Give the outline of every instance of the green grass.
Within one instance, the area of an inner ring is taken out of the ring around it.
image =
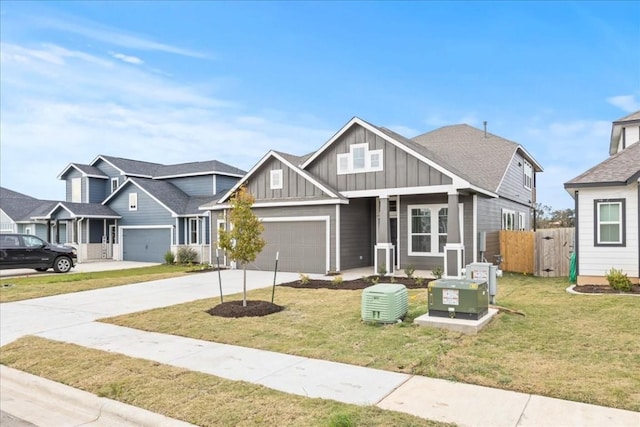
[[[360,322],[360,300],[362,291],[278,288],[275,302],[286,307],[284,311],[266,317],[230,319],[209,316],[205,311],[218,303],[215,299],[209,299],[103,320],[111,323],[140,329],[281,352],[395,371],[422,375],[638,411],[640,407],[640,350],[638,322],[640,318],[640,297],[570,295],[564,291],[568,284],[565,278],[554,279],[515,275],[509,275],[499,280],[498,304],[525,313],[526,317],[502,312],[479,335],[471,336],[411,324],[415,317],[426,312],[426,290],[410,290],[409,314],[403,323],[385,326],[368,324]],[[270,289],[251,291],[248,299],[270,300]]]
[[[0,363],[72,386],[99,395],[202,426],[381,426],[443,426],[447,424],[438,423],[401,413],[379,409],[373,406],[357,406],[317,398],[313,399],[289,394],[246,382],[226,380],[214,376],[143,360],[34,337],[25,337],[1,348]]]
[[[61,294],[149,281],[181,276],[186,274],[187,267],[172,265],[157,265],[159,266],[143,267],[130,269],[85,273],[61,274],[42,275],[38,274],[34,276],[0,279],[0,302],[9,302]]]

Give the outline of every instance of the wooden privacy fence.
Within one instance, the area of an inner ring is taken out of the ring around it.
[[[559,228],[555,229],[545,229],[534,231],[511,231],[503,230],[499,232],[500,252],[503,258],[501,268],[505,271],[533,274],[537,276],[550,277],[569,276],[569,266],[571,253],[574,249],[575,228]]]

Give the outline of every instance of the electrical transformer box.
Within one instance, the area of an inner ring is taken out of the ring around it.
[[[383,283],[364,288],[362,295],[361,316],[363,321],[386,323],[393,323],[402,318],[408,312],[408,292],[405,286],[401,284]]]
[[[465,279],[440,279],[430,282],[428,292],[428,312],[429,316],[476,320],[481,318],[488,313],[488,307],[489,299],[487,283]]]

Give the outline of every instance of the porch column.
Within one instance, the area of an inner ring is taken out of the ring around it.
[[[444,277],[449,278],[462,278],[462,273],[461,271],[464,266],[464,246],[461,241],[459,217],[459,195],[457,191],[453,191],[448,194],[447,236],[447,242],[444,248],[445,255],[444,260]]]
[[[375,273],[378,273],[381,269],[385,270],[387,274],[393,274],[394,270],[395,258],[394,253],[395,247],[389,242],[389,201],[388,196],[380,196],[379,201],[379,220],[377,230],[377,243],[374,248],[374,263]]]
[[[51,220],[49,219],[48,218],[46,222],[47,228],[47,239],[45,239],[49,242],[52,242],[51,229]]]

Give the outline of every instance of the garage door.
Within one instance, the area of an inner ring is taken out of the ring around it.
[[[170,249],[171,241],[170,229],[163,228],[161,229],[123,229],[123,260],[127,261],[156,262],[160,263],[164,262],[164,254]]]
[[[264,222],[264,230],[262,237],[267,242],[263,250],[249,267],[261,270],[274,270],[276,252],[279,252],[278,270],[282,271],[306,273],[326,273],[327,269],[326,260],[326,221],[289,221],[287,222]]]

